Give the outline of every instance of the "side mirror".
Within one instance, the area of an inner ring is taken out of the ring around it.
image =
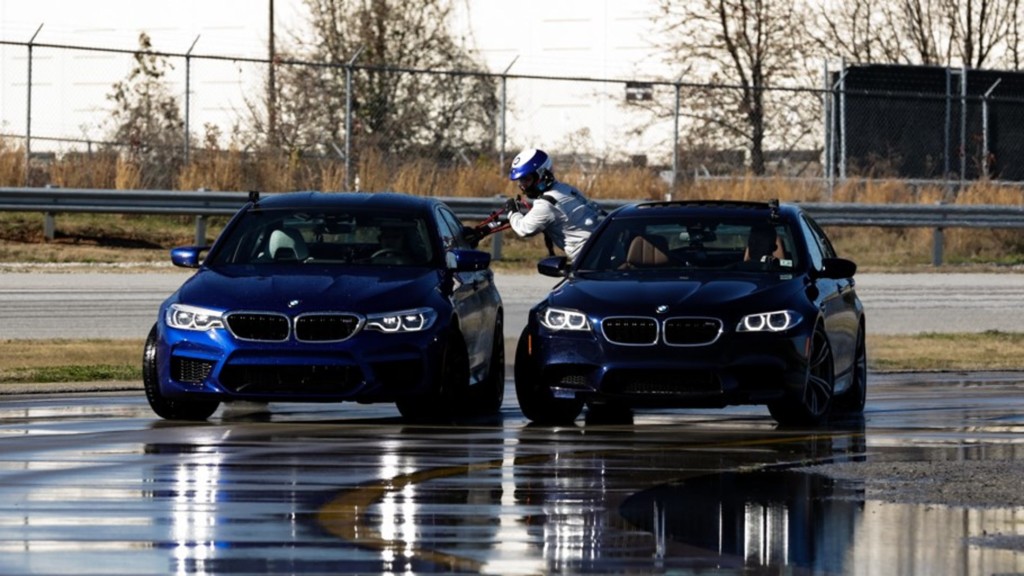
[[[170,253],[172,263],[176,266],[186,268],[198,268],[201,263],[201,254],[210,248],[206,246],[184,246],[173,248]]]
[[[537,267],[539,273],[546,276],[557,277],[563,277],[567,275],[569,268],[568,260],[566,256],[555,256],[545,258],[538,262]]]
[[[488,268],[491,261],[491,255],[487,252],[477,250],[459,249],[455,249],[448,252],[446,259],[449,268],[460,272],[478,271]]]
[[[817,276],[823,278],[834,279],[852,278],[855,274],[858,266],[851,260],[840,258],[824,258],[821,270],[817,271]]]

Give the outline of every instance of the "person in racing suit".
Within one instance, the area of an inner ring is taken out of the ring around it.
[[[510,180],[514,181],[532,202],[532,206],[525,211],[523,204],[514,198],[508,200],[505,206],[510,227],[518,236],[527,237],[542,232],[556,246],[565,252],[570,261],[574,259],[601,219],[602,212],[594,202],[588,200],[578,189],[555,179],[550,156],[540,149],[524,149],[513,159],[509,175]]]

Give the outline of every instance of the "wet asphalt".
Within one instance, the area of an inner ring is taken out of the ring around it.
[[[228,404],[205,423],[169,423],[154,417],[137,386],[86,393],[69,389],[0,396],[0,574],[321,574],[440,573],[547,574],[552,572],[670,574],[1003,574],[1024,572],[1024,502],[1008,495],[1019,492],[1024,465],[1021,443],[1024,373],[872,374],[864,418],[839,418],[821,429],[779,429],[763,407],[585,413],[573,426],[545,427],[527,423],[517,406],[511,381],[500,415],[441,422],[405,422],[390,405]],[[862,278],[865,305],[894,332],[926,331],[933,320],[972,330],[999,329],[994,319],[1013,323],[1019,288],[1005,277],[933,278]],[[86,280],[63,286],[53,281],[14,288],[0,275],[0,325],[9,330],[8,318],[60,318],[61,302],[110,301],[141,314],[165,295],[167,279],[128,275],[117,290]],[[508,306],[530,306],[532,279],[500,279]],[[828,474],[828,470],[870,470],[868,474]],[[81,316],[111,317],[110,308]],[[948,481],[950,471],[962,473],[956,484]]]
[[[1022,377],[1007,373],[983,375],[873,375],[864,418],[840,418],[818,429],[779,429],[762,407],[583,414],[574,426],[546,427],[529,424],[518,410],[510,382],[501,415],[442,422],[405,423],[389,405],[228,405],[204,423],[170,423],[155,418],[139,392],[6,396],[0,403],[0,574],[316,574],[441,573],[546,574],[550,573],[795,574],[999,574],[1024,571],[1024,512],[1020,502],[986,501],[980,486],[997,469],[1013,486],[1024,472]],[[886,475],[886,465],[985,465],[972,499],[937,503],[883,484],[886,478],[838,479],[808,469],[872,463],[876,474]]]

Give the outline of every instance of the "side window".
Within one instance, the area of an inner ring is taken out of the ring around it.
[[[808,222],[813,232],[822,252],[823,256],[827,258],[835,258],[837,255],[833,246],[825,233],[813,219],[807,217]]]
[[[462,232],[463,226],[456,216],[449,210],[445,208],[438,208],[437,212],[441,238],[443,243],[443,249],[447,250],[455,248],[463,249],[467,249],[471,248],[464,238]]]
[[[835,256],[830,243],[829,243],[816,223],[805,215],[801,219],[801,227],[804,231],[812,267],[819,270],[823,267],[823,258]]]

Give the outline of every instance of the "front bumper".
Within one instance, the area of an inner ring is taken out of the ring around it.
[[[590,332],[551,331],[533,324],[523,337],[531,338],[529,359],[539,374],[542,385],[550,389],[555,398],[580,398],[596,403],[613,402],[646,407],[719,407],[732,404],[763,404],[802,390],[807,375],[808,334],[797,332],[782,334],[754,334],[724,333],[712,344],[696,346],[671,346],[661,343],[642,346],[628,346],[613,344]]]
[[[384,402],[425,393],[436,371],[435,360],[441,356],[442,328],[435,327],[428,331],[404,334],[386,334],[364,331],[343,342],[315,343],[298,342],[292,339],[281,342],[254,342],[235,339],[225,330],[198,332],[172,329],[161,325],[157,349],[158,375],[162,393],[169,398],[196,397],[221,401],[231,400],[333,402],[337,401]]]

